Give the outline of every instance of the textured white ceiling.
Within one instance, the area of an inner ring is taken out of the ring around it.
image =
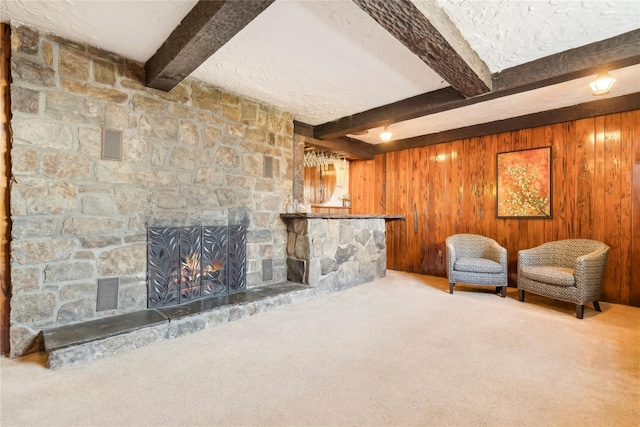
[[[299,120],[311,124],[320,124],[447,86],[446,82],[379,26],[350,0],[277,0],[191,75],[195,78],[288,110]],[[472,47],[494,72],[640,28],[640,1],[589,1],[423,0],[437,2],[448,14]],[[0,19],[5,22],[23,23],[75,41],[86,43],[141,62],[150,58],[198,0],[47,0],[0,0]],[[554,96],[539,96],[540,90],[432,116],[393,125],[394,133],[406,137],[520,115],[524,104],[529,113],[551,109],[593,99],[589,94],[580,102],[567,91],[574,83],[566,83],[557,88]],[[637,72],[625,77],[637,84],[640,79]],[[611,96],[617,93],[623,83],[618,81]],[[380,134],[375,129],[368,136]]]
[[[640,28],[640,0],[624,1],[592,1],[491,0],[437,0],[439,5],[444,9],[471,46],[485,62],[493,73],[550,55],[605,39]]]
[[[445,87],[449,85],[395,38],[381,27],[352,1],[296,1],[278,0],[239,33],[191,75],[195,78],[214,83],[228,90],[265,101],[295,113],[297,120],[314,125]]]
[[[73,41],[85,43],[143,63],[153,55],[184,17],[199,0],[48,0],[44,1],[34,0],[0,0],[0,17],[2,22],[16,21],[63,37]]]

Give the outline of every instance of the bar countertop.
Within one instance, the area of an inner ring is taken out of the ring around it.
[[[281,213],[280,216],[283,220],[300,219],[383,219],[387,221],[398,220],[406,220],[406,216],[402,215],[372,214],[341,214],[319,213]]]

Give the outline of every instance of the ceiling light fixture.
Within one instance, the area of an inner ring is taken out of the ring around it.
[[[392,135],[393,134],[389,131],[388,126],[385,126],[383,131],[380,135],[380,137],[382,141],[387,142],[391,140]]]
[[[608,72],[604,72],[598,74],[595,80],[589,85],[593,91],[593,95],[595,96],[608,94],[616,79],[611,77]]]

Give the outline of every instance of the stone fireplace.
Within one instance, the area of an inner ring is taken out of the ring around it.
[[[147,248],[147,258],[148,308],[177,305],[203,298],[228,295],[246,289],[246,229],[243,225],[233,226],[150,227],[148,231]]]
[[[13,358],[38,349],[38,335],[45,330],[149,310],[149,292],[147,280],[147,243],[149,227],[244,227],[246,239],[246,258],[243,285],[226,284],[232,294],[239,285],[251,289],[286,282],[286,228],[279,217],[293,191],[293,116],[283,110],[188,78],[167,93],[146,87],[143,65],[107,52],[18,25],[11,26],[11,118],[12,136],[11,163],[11,272],[10,351]],[[109,129],[122,136],[121,156],[103,157],[103,139]],[[106,283],[119,285],[102,290],[115,293],[116,307],[98,304],[99,289]]]

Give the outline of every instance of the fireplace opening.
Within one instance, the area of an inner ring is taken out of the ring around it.
[[[246,228],[241,225],[231,226],[148,227],[148,267],[147,272],[148,294],[148,308],[177,305],[203,298],[228,295],[246,289]]]

